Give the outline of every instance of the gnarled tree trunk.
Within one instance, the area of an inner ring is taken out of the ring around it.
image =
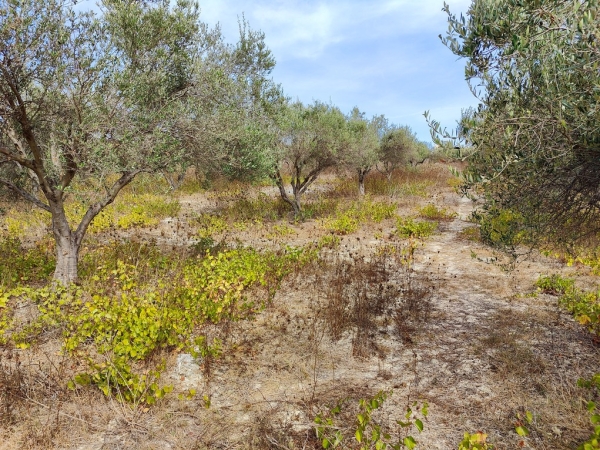
[[[359,196],[362,196],[361,197],[365,195],[365,179],[370,169],[363,169],[361,168],[357,170],[358,172],[358,181],[359,187],[358,185]]]
[[[281,198],[293,208],[295,218],[299,218],[301,211],[301,198],[308,188],[316,179],[320,173],[325,168],[321,167],[314,169],[304,177],[302,177],[302,167],[298,166],[295,166],[291,183],[293,196],[290,198],[285,189],[280,171],[277,171],[272,175],[272,178],[275,182],[279,190]]]
[[[78,279],[78,260],[81,243],[76,234],[71,231],[65,218],[64,222],[59,219],[53,218],[53,230],[56,246],[56,266],[53,279],[57,282],[66,286],[72,283],[76,283]]]
[[[82,242],[89,225],[99,212],[112,202],[123,187],[130,183],[141,170],[125,172],[113,185],[102,200],[90,206],[76,229],[72,230],[67,219],[63,202],[63,193],[59,191],[47,196],[49,205],[43,205],[52,215],[52,229],[56,246],[56,265],[53,280],[65,286],[78,282],[78,268],[79,254]]]

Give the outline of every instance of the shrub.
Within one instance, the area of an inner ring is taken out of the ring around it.
[[[580,324],[586,326],[591,333],[600,336],[600,291],[592,292],[586,292],[575,287],[574,280],[560,277],[559,275],[553,275],[549,277],[543,275],[536,283],[539,289],[554,295],[559,295],[559,304],[569,311]]]
[[[536,282],[536,287],[540,289],[542,292],[547,293],[553,295],[563,295],[568,292],[572,292],[575,288],[574,283],[574,279],[568,278],[564,278],[557,274],[554,274],[550,276],[541,276]]]
[[[452,212],[444,208],[439,208],[433,204],[429,204],[419,209],[419,216],[430,220],[445,221],[449,221],[454,219],[458,216],[456,212]]]
[[[490,208],[484,211],[474,213],[473,217],[476,222],[480,224],[480,232],[483,242],[494,247],[507,248],[513,248],[518,245],[524,243],[526,237],[524,220],[520,214],[504,209]]]
[[[463,229],[459,233],[460,238],[470,241],[479,241],[481,240],[481,236],[479,227],[475,226],[471,226]]]
[[[417,222],[410,218],[398,218],[396,224],[396,233],[399,237],[406,238],[424,238],[430,236],[436,229],[438,224],[435,222],[424,222],[426,221]]]
[[[229,249],[217,253],[181,261],[161,255],[153,245],[137,244],[137,256],[134,251],[129,260],[136,264],[113,259],[126,244],[115,244],[113,249],[98,249],[87,256],[81,286],[36,288],[22,287],[11,289],[0,288],[0,327],[16,346],[23,348],[29,347],[44,330],[57,329],[63,333],[63,349],[74,357],[84,358],[89,370],[78,375],[69,386],[93,384],[107,394],[128,402],[152,404],[168,392],[170,388],[157,386],[162,366],[140,372],[139,360],[149,362],[160,349],[178,348],[197,356],[215,356],[219,350],[219,341],[208,342],[202,332],[202,326],[208,322],[215,324],[227,320],[238,320],[251,316],[275,295],[283,278],[316,257],[316,250],[290,247],[281,252],[258,252],[250,248]],[[8,304],[16,299],[34,301],[39,311],[38,317],[29,324],[12,323]],[[258,288],[264,295],[252,294]]]

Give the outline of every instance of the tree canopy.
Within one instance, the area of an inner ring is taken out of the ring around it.
[[[279,189],[282,199],[293,208],[295,215],[301,214],[301,197],[324,170],[341,163],[349,145],[348,129],[345,117],[339,108],[316,101],[311,105],[306,106],[299,102],[290,104],[280,118],[280,136],[275,169],[272,176]],[[291,196],[286,193],[282,172],[286,167],[291,173]]]
[[[419,161],[423,161],[429,155],[429,148],[423,143],[418,140],[416,135],[409,126],[403,126],[391,125],[386,127],[380,141],[379,156],[383,170],[381,170],[389,176],[398,167],[408,164],[413,164]]]
[[[247,119],[278,96],[278,88],[264,80],[274,63],[259,33],[250,31],[243,22],[239,46],[225,46],[218,30],[210,30],[200,22],[198,5],[187,0],[146,2],[107,0],[101,4],[101,14],[74,11],[70,2],[63,0],[6,0],[0,7],[0,183],[51,214],[57,259],[55,279],[63,283],[76,281],[79,249],[89,224],[138,173],[168,170],[203,160],[202,140],[215,141],[217,137],[228,135],[221,130],[238,130],[246,144],[225,146],[228,153],[243,151],[256,141],[256,122]],[[105,188],[87,194],[87,209],[78,223],[72,224],[67,220],[65,205],[76,191],[93,178]],[[256,162],[237,158],[250,167]]]
[[[383,116],[376,116],[369,120],[365,116],[357,107],[354,107],[348,117],[349,146],[348,151],[345,157],[345,164],[353,170],[357,172],[358,176],[359,195],[365,195],[365,189],[364,182],[366,176],[376,164],[379,160],[379,136],[382,129],[387,123]]]
[[[457,55],[467,59],[465,73],[473,91],[481,101],[478,108],[461,121],[459,137],[475,148],[466,173],[467,187],[477,186],[483,190],[489,210],[510,209],[533,237],[550,237],[572,241],[599,230],[600,206],[600,35],[599,7],[597,0],[540,0],[532,1],[510,0],[474,0],[465,16],[456,17],[445,4],[449,22],[449,32],[442,40]]]

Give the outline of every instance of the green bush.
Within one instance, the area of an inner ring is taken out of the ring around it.
[[[540,289],[542,292],[554,295],[563,295],[568,292],[572,292],[575,288],[574,283],[574,279],[568,278],[564,278],[557,274],[554,274],[550,276],[541,276],[536,282],[536,287]]]
[[[473,215],[474,220],[480,225],[480,234],[483,242],[489,245],[500,248],[511,248],[523,244],[526,237],[524,218],[519,214],[506,209],[490,208],[484,211],[476,212]]]
[[[406,238],[425,238],[433,234],[437,227],[437,222],[427,222],[425,221],[417,222],[410,218],[398,218],[396,224],[396,233],[399,237]]]
[[[17,238],[10,238],[0,239],[0,285],[8,288],[16,286],[23,283],[32,282],[41,282],[46,281],[53,273],[55,269],[55,260],[53,244],[48,241],[44,241],[40,242],[31,248],[23,248],[21,241]]]
[[[600,336],[600,291],[592,291],[586,292],[575,287],[573,279],[563,278],[558,275],[553,275],[549,277],[543,275],[536,283],[537,287],[545,292],[555,295],[559,295],[559,304],[570,312],[577,321],[582,325],[586,326],[589,331],[597,336]]]
[[[289,247],[279,252],[259,252],[250,248],[229,249],[185,260],[160,254],[154,244],[137,244],[137,255],[131,256],[128,263],[114,258],[125,245],[116,243],[113,250],[99,248],[87,257],[80,286],[34,288],[30,287],[0,288],[0,329],[4,342],[8,339],[17,347],[26,348],[33,344],[41,333],[50,329],[61,330],[63,338],[63,348],[68,354],[86,361],[89,370],[78,375],[69,385],[94,384],[106,394],[127,402],[152,404],[168,392],[169,388],[156,385],[161,371],[160,366],[140,373],[140,361],[153,361],[152,356],[162,349],[180,349],[197,356],[216,356],[219,351],[219,341],[208,342],[202,332],[203,324],[249,318],[272,298],[284,277],[315,258],[317,250]],[[39,311],[38,317],[31,323],[13,323],[10,317],[10,305],[18,300],[34,301]]]
[[[439,208],[433,204],[429,204],[419,209],[419,215],[424,218],[431,220],[444,221],[448,221],[452,220],[457,217],[457,212],[452,212],[444,208]]]

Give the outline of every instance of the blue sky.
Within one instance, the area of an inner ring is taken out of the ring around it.
[[[265,40],[278,62],[272,76],[276,82],[281,83],[286,95],[307,103],[317,100],[333,103],[347,113],[356,105],[369,116],[382,113],[393,123],[411,126],[421,140],[431,141],[429,130],[422,114],[426,109],[445,126],[453,129],[462,109],[477,104],[464,79],[464,61],[456,58],[440,41],[438,36],[447,30],[446,14],[442,10],[443,0],[331,0],[327,1],[269,0],[200,0],[201,20],[211,25],[219,23],[227,40],[233,42],[238,39],[237,19],[243,13],[252,28],[265,32]],[[447,0],[453,13],[465,12],[470,4],[471,0]]]

